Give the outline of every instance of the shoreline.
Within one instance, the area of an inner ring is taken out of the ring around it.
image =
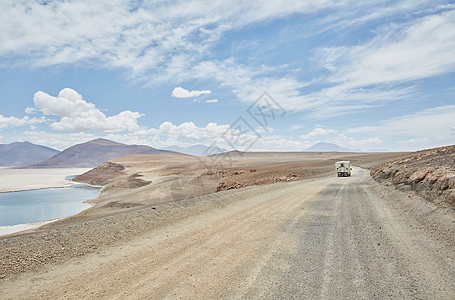
[[[84,185],[92,188],[99,189],[100,189],[99,194],[100,195],[102,190],[104,186],[98,185],[94,185],[86,183],[82,183],[71,181],[67,181],[69,182],[65,185],[51,186],[46,187],[28,188],[24,189],[4,190],[0,190],[0,194],[5,193],[12,193],[28,191],[32,191],[49,189],[68,188],[72,187],[76,185]]]
[[[22,189],[4,190],[0,190],[0,194],[5,193],[12,193],[30,191],[43,190],[48,189],[67,188],[74,186],[75,184],[68,183],[67,185],[50,186],[46,187],[28,188]]]
[[[21,170],[6,168],[0,168],[0,174],[5,181],[13,182],[13,188],[2,188],[0,185],[0,194],[32,191],[49,189],[70,188],[79,185],[84,185],[88,187],[99,189],[97,197],[100,196],[103,187],[89,184],[76,182],[67,179],[67,177],[82,174],[88,170],[85,168],[49,169],[19,169]],[[79,214],[95,206],[93,203],[87,202],[92,199],[81,201],[91,206],[70,216],[44,221],[11,225],[0,226],[0,237],[3,237],[7,235],[25,232],[29,230],[36,229],[42,226],[68,218]],[[38,183],[41,177],[41,175],[49,178],[46,183]],[[23,175],[25,175],[25,179],[21,180]]]
[[[45,225],[65,219],[66,218],[58,218],[51,220],[38,222],[34,223],[30,223],[18,224],[14,225],[0,226],[0,237],[6,236],[7,235],[14,234],[27,231],[29,230],[38,228]]]
[[[0,177],[3,179],[0,182],[0,193],[26,191],[53,188],[59,188],[70,187],[73,185],[72,181],[65,179],[69,176],[82,174],[91,169],[88,168],[77,168],[45,169],[18,169],[2,168],[0,171]]]
[[[101,187],[96,187],[99,188],[98,195],[96,198],[85,200],[81,202],[90,205],[90,206],[72,215],[65,217],[58,218],[50,220],[43,221],[31,223],[27,223],[11,225],[0,226],[0,237],[3,237],[7,235],[19,233],[23,233],[29,230],[36,229],[49,224],[76,216],[96,206],[94,203],[90,203],[89,200],[95,199],[99,197],[101,193]],[[95,189],[95,187],[90,185],[81,183],[81,185],[85,185]],[[71,186],[78,185],[79,184],[74,184]],[[57,187],[60,188],[66,188],[64,187]]]

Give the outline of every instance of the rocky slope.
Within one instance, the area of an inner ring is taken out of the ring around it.
[[[414,153],[371,170],[372,177],[381,182],[396,185],[396,187],[403,190],[414,191],[424,198],[434,203],[446,207],[448,206],[455,207],[455,145],[450,146],[421,151]]]

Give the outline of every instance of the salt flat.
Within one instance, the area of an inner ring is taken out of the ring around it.
[[[57,187],[71,186],[71,183],[65,179],[68,176],[82,174],[90,169],[84,168],[69,168],[47,169],[10,169],[2,168],[0,171],[0,192],[6,192],[27,190]]]

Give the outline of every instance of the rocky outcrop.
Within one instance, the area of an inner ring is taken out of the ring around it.
[[[406,157],[375,169],[371,170],[371,176],[378,181],[395,185],[397,188],[408,191],[415,191],[422,197],[434,203],[444,206],[450,206],[455,207],[455,146],[449,146],[417,152]]]

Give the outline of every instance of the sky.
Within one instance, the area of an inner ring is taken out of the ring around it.
[[[0,143],[28,141],[60,150],[100,137],[129,144],[143,144],[158,148],[199,144],[243,151],[301,151],[319,142],[335,143],[344,148],[365,151],[410,151],[455,144],[455,1],[422,0],[374,1],[327,0],[171,1],[133,1],[111,0],[83,1],[40,1],[0,0]]]

